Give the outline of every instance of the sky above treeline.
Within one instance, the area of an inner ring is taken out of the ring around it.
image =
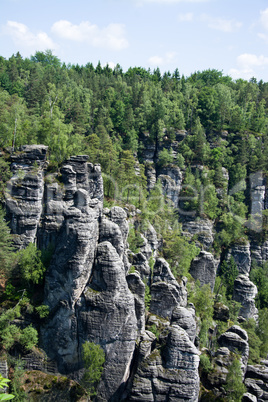
[[[51,50],[62,62],[83,65],[89,62],[96,66],[99,61],[104,67],[107,63],[113,68],[118,62],[125,72],[130,67],[141,67],[152,70],[159,67],[162,74],[166,71],[174,72],[177,67],[181,75],[188,76],[196,71],[202,71],[206,69],[216,69],[222,71],[224,75],[229,75],[234,79],[242,78],[247,80],[253,77],[268,82],[268,0],[262,0],[54,0],[0,0],[0,55],[7,58],[19,51],[23,57],[29,57],[37,51]]]

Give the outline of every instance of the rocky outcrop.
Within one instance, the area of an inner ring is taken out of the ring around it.
[[[135,301],[134,296],[128,287],[123,264],[115,249],[109,241],[98,244],[96,252],[96,258],[91,281],[86,287],[80,299],[77,310],[79,342],[82,344],[87,340],[97,342],[102,346],[105,352],[106,360],[101,382],[98,391],[98,400],[106,401],[113,397],[116,391],[125,384],[128,378],[133,355],[135,348],[137,336],[137,320],[135,312]]]
[[[257,294],[257,287],[249,279],[248,275],[244,274],[240,274],[234,282],[234,286],[233,299],[241,304],[241,308],[239,314],[243,317],[247,319],[249,318],[253,318],[257,321],[258,315],[258,310],[255,305],[255,298]]]
[[[186,234],[190,234],[191,237],[195,236],[198,243],[197,245],[200,246],[206,251],[212,246],[214,240],[213,223],[211,220],[205,219],[202,219],[198,220],[192,220],[183,222],[182,228],[183,230]]]
[[[240,274],[249,274],[251,265],[251,261],[250,244],[248,241],[246,244],[237,244],[235,245],[231,248],[229,253],[227,259],[231,256],[233,257],[235,262],[237,266],[237,268]]]
[[[190,273],[195,280],[199,280],[201,286],[208,284],[210,285],[212,292],[214,288],[217,269],[219,264],[219,260],[216,260],[211,253],[205,251],[201,251],[199,255],[192,261],[190,269]]]
[[[140,356],[140,363],[134,378],[132,389],[129,399],[131,401],[153,401],[157,400],[184,401],[191,401],[193,402],[198,400],[199,386],[199,377],[198,373],[199,357],[199,352],[189,338],[187,334],[183,329],[176,325],[172,325],[166,329],[162,335],[160,335],[161,348],[157,348],[150,350],[150,340],[143,341],[140,347],[142,353]],[[144,344],[146,341],[146,348]]]
[[[184,307],[180,306],[176,307],[173,311],[171,320],[171,324],[180,326],[182,328],[186,331],[188,335],[191,342],[194,342],[196,337],[196,332],[197,332],[195,316],[195,310],[193,305],[189,305],[188,307]]]
[[[248,337],[247,332],[237,325],[234,325],[231,327],[218,338],[218,344],[222,347],[229,349],[231,352],[236,353],[238,352],[241,356],[241,370],[245,375],[249,353]]]
[[[268,260],[268,241],[266,241],[262,244],[257,243],[253,241],[251,243],[251,258],[253,262],[254,260],[256,264],[260,266]]]
[[[14,240],[17,248],[25,248],[29,243],[33,243],[36,239],[37,231],[43,208],[44,182],[44,175],[43,170],[46,164],[46,155],[48,147],[42,145],[36,146],[30,145],[22,146],[19,153],[12,155],[12,161],[11,168],[13,175],[7,186],[6,197],[7,216],[10,222],[11,230],[16,236]]]
[[[176,307],[181,306],[186,307],[187,301],[186,278],[179,284],[174,277],[171,271],[168,263],[162,258],[158,258],[155,263],[153,271],[153,276],[151,288],[151,299],[150,310],[152,313],[164,318],[171,319],[173,311]]]
[[[260,364],[258,365],[248,365],[247,368],[246,375],[245,384],[249,393],[255,396],[256,400],[259,401],[267,401],[268,399],[268,368],[267,364]]]
[[[157,179],[161,180],[163,194],[172,201],[173,205],[176,207],[178,206],[179,198],[179,194],[181,189],[182,181],[182,174],[179,168],[171,165],[172,166],[167,166],[160,169],[158,173]]]

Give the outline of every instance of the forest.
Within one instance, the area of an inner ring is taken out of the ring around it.
[[[179,69],[162,73],[159,68],[152,71],[139,67],[131,67],[125,73],[119,64],[113,69],[100,63],[94,67],[90,62],[84,66],[66,64],[49,50],[25,59],[18,53],[7,59],[0,57],[0,183],[1,215],[0,230],[1,292],[0,340],[2,351],[11,351],[18,342],[23,350],[29,350],[38,344],[38,325],[18,329],[11,323],[26,309],[34,311],[41,323],[48,313],[41,298],[35,295],[44,285],[44,277],[52,252],[31,244],[25,250],[15,250],[9,227],[4,217],[6,184],[12,175],[10,168],[10,155],[19,151],[21,146],[35,144],[48,145],[48,173],[58,172],[62,163],[73,155],[88,155],[90,163],[100,164],[104,183],[104,207],[133,205],[139,212],[129,232],[128,239],[130,251],[137,253],[142,243],[142,236],[149,224],[153,225],[162,244],[159,252],[169,263],[173,274],[179,282],[185,275],[188,279],[188,298],[195,306],[200,321],[199,348],[213,349],[213,342],[232,324],[236,324],[241,305],[232,298],[234,285],[238,272],[234,259],[228,259],[228,250],[235,245],[254,242],[262,246],[268,239],[268,210],[264,206],[260,216],[254,215],[250,196],[252,180],[257,176],[267,184],[268,168],[268,83],[253,78],[248,81],[241,79],[234,80],[215,69],[195,72],[188,77],[181,75]],[[252,259],[250,279],[259,289],[256,301],[259,317],[257,322],[252,318],[239,323],[249,334],[249,364],[257,364],[268,355],[268,261],[259,264]],[[196,220],[205,219],[211,221],[215,230],[215,236],[209,250],[220,262],[214,289],[194,281],[189,272],[193,260],[204,247],[197,237],[186,237],[181,227],[189,217]],[[151,189],[148,185],[148,172],[153,164],[158,174],[173,166],[182,171],[182,189],[178,204],[174,205],[162,190],[162,184],[158,180]],[[220,302],[227,306],[230,313],[228,322],[219,320],[213,341],[209,331],[215,324],[215,305]],[[200,358],[201,379],[212,370],[210,354],[203,351]],[[242,383],[231,384],[236,373],[226,386],[226,397],[237,390],[236,400],[240,401],[245,390]],[[10,388],[18,401],[25,400],[17,387]],[[146,283],[145,304],[150,308],[150,289]],[[19,366],[15,370],[14,384],[19,382]],[[151,152],[151,161],[147,159],[148,148]]]

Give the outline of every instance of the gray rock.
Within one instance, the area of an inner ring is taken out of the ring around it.
[[[201,286],[206,285],[204,284],[209,284],[212,290],[214,289],[216,274],[217,269],[219,264],[219,260],[215,260],[214,256],[210,253],[205,251],[201,251],[199,255],[192,261],[190,269],[190,273],[193,277],[195,280],[199,280]]]
[[[175,166],[166,166],[168,167],[161,168],[161,169],[157,178],[161,181],[163,194],[172,201],[175,207],[179,206],[178,205],[179,199],[179,194],[181,189],[182,179],[182,174],[179,168]]]
[[[121,230],[117,224],[105,218],[102,218],[100,223],[99,232],[99,242],[109,241],[115,248],[118,254],[122,259],[125,248]]]
[[[6,206],[8,219],[10,223],[12,233],[16,234],[14,241],[16,248],[25,248],[29,243],[33,243],[36,239],[37,231],[43,208],[44,181],[43,174],[43,170],[46,160],[47,147],[43,146],[35,146],[31,145],[22,147],[21,153],[12,155],[13,162],[12,165],[13,176],[7,184],[7,190],[5,194],[6,200]]]
[[[122,236],[125,247],[126,245],[127,239],[129,231],[129,228],[127,220],[127,214],[125,210],[120,207],[115,206],[110,209],[109,217],[111,221],[118,225],[120,229]]]
[[[156,171],[153,163],[146,163],[145,166],[145,175],[147,179],[147,191],[150,192],[154,187],[156,183]]]
[[[248,274],[250,271],[251,264],[250,243],[248,242],[245,244],[237,244],[235,245],[231,248],[227,259],[232,255],[237,266],[237,268],[240,274]]]
[[[103,242],[98,245],[92,280],[85,289],[82,296],[78,313],[79,320],[78,325],[78,333],[80,337],[80,344],[88,340],[100,343],[104,350],[106,355],[106,360],[102,377],[98,390],[98,400],[109,400],[121,385],[125,383],[129,376],[130,366],[135,348],[138,330],[135,309],[135,301],[134,296],[129,289],[125,276],[124,266],[114,247],[108,242]]]
[[[196,236],[197,237],[197,241],[201,244],[203,249],[206,251],[212,246],[214,239],[213,223],[211,220],[205,219],[200,219],[198,220],[185,221],[182,227],[183,231],[187,232],[188,233],[192,236]]]
[[[150,277],[151,271],[148,261],[146,257],[143,253],[139,252],[139,253],[132,255],[130,259],[131,261],[131,263],[140,274],[142,280],[144,280],[147,282]]]
[[[150,246],[153,253],[157,251],[159,246],[159,242],[157,236],[156,230],[154,228],[150,223],[144,233],[144,235],[147,240],[147,241]]]
[[[136,273],[132,273],[126,276],[128,286],[129,288],[134,295],[135,303],[135,311],[137,319],[139,332],[142,333],[145,329],[145,303],[144,299],[145,293],[145,285],[144,283],[141,279],[140,275]]]
[[[163,348],[159,349],[155,349],[141,361],[136,374],[134,378],[132,390],[129,401],[161,401],[166,400],[167,396],[170,401],[198,401],[199,385],[198,367],[199,363],[199,352],[189,339],[187,333],[181,328],[175,325],[168,328],[168,333],[162,340],[163,344]]]
[[[241,304],[241,308],[239,314],[246,319],[251,318],[258,319],[258,310],[255,305],[255,298],[257,294],[257,288],[255,284],[249,280],[248,275],[240,274],[236,279],[234,283],[233,299]]]
[[[257,397],[257,400],[264,401],[268,400],[268,368],[266,364],[258,364],[256,365],[248,365],[247,367],[245,383],[246,386],[248,391],[249,392]]]
[[[187,298],[186,281],[182,280],[180,284],[177,282],[171,271],[167,262],[162,258],[156,259],[156,260],[153,272],[153,279],[151,287],[151,296],[152,298],[150,306],[150,311],[154,314],[158,315],[161,317],[166,318],[170,320],[174,309],[179,306],[187,306]]]
[[[195,342],[194,341],[196,337],[196,326],[195,315],[195,311],[194,309],[190,307],[186,308],[181,306],[175,308],[172,313],[171,324],[173,325],[177,325],[184,329],[187,333],[191,342]]]
[[[214,305],[213,318],[214,320],[218,320],[227,322],[230,316],[229,308],[225,305],[220,302],[216,302]]]
[[[242,402],[257,402],[257,400],[256,396],[251,394],[251,393],[248,392],[244,394],[242,398]]]
[[[245,375],[246,370],[249,353],[248,337],[246,331],[235,324],[224,333],[218,338],[218,342],[220,346],[228,348],[231,352],[235,353],[239,352],[241,356],[241,370]]]

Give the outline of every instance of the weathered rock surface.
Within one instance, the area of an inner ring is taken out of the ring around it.
[[[249,353],[248,337],[247,332],[237,325],[233,325],[224,333],[218,338],[218,342],[221,347],[228,348],[231,352],[235,353],[238,351],[241,355],[241,370],[245,375]]]
[[[12,232],[17,235],[15,238],[15,245],[19,248],[24,248],[30,243],[35,242],[39,222],[41,217],[43,206],[44,182],[43,171],[46,161],[46,155],[48,147],[43,145],[35,146],[28,145],[21,147],[20,153],[12,156],[12,162],[11,167],[13,175],[7,186],[6,199],[7,214],[9,219]]]
[[[123,264],[114,247],[108,242],[103,242],[98,245],[92,279],[85,289],[79,303],[78,312],[78,331],[80,344],[88,340],[100,343],[105,351],[106,359],[101,382],[99,386],[98,400],[103,401],[109,400],[127,380],[129,375],[130,366],[135,348],[137,336],[137,320],[135,312],[135,301],[134,296],[128,287]]]
[[[131,273],[126,277],[128,285],[129,288],[134,295],[135,305],[135,311],[137,319],[138,325],[137,323],[138,327],[140,333],[144,332],[145,328],[145,303],[144,299],[145,293],[145,285],[141,278],[139,274],[135,273]]]
[[[192,305],[186,308],[187,307],[183,307],[179,306],[181,307],[176,307],[173,311],[171,320],[171,324],[175,325],[175,324],[179,326],[184,329],[187,333],[191,342],[195,342],[194,341],[196,337],[196,327],[195,314],[195,310]]]
[[[247,367],[245,383],[247,390],[257,398],[257,401],[264,401],[268,400],[268,367],[265,365],[258,364],[260,365],[248,365]]]
[[[193,277],[195,280],[199,280],[201,286],[206,285],[204,284],[209,284],[212,290],[214,289],[216,274],[219,263],[219,260],[215,260],[214,256],[210,253],[205,251],[201,251],[199,255],[192,261],[190,269],[190,273]]]
[[[244,274],[240,274],[236,279],[234,283],[233,299],[240,303],[241,303],[241,308],[239,314],[243,317],[247,319],[249,318],[253,318],[257,321],[258,315],[258,310],[255,305],[255,298],[257,294],[257,287],[254,283],[250,281],[248,275]]]
[[[166,333],[162,338],[162,347],[159,349],[153,349],[149,355],[148,353],[150,349],[147,344],[146,353],[144,353],[144,344],[142,350],[142,357],[136,374],[134,378],[132,390],[129,399],[131,401],[162,401],[166,400],[173,401],[198,401],[199,385],[198,367],[199,361],[199,352],[189,338],[187,334],[183,329],[176,325],[172,325],[164,332]]]
[[[168,166],[163,168],[158,172],[157,180],[158,179],[161,181],[163,194],[172,201],[175,207],[179,206],[178,205],[179,199],[179,194],[181,189],[182,179],[182,174],[179,168],[175,166]]]
[[[153,273],[153,278],[151,288],[151,299],[150,310],[152,313],[164,318],[171,319],[173,311],[176,307],[181,306],[187,306],[187,299],[186,280],[184,280],[179,284],[174,277],[171,271],[168,263],[162,258],[158,258],[155,263]]]
[[[206,251],[212,246],[214,240],[213,223],[211,220],[205,219],[200,219],[198,220],[192,220],[183,222],[182,228],[184,233],[185,231],[188,235],[188,232],[193,238],[193,236],[197,237],[197,242],[201,244],[202,248]]]
[[[237,266],[237,268],[240,274],[247,274],[250,272],[251,262],[250,243],[248,242],[245,244],[237,244],[233,246],[230,250],[228,257],[229,259],[231,255],[232,255]]]

